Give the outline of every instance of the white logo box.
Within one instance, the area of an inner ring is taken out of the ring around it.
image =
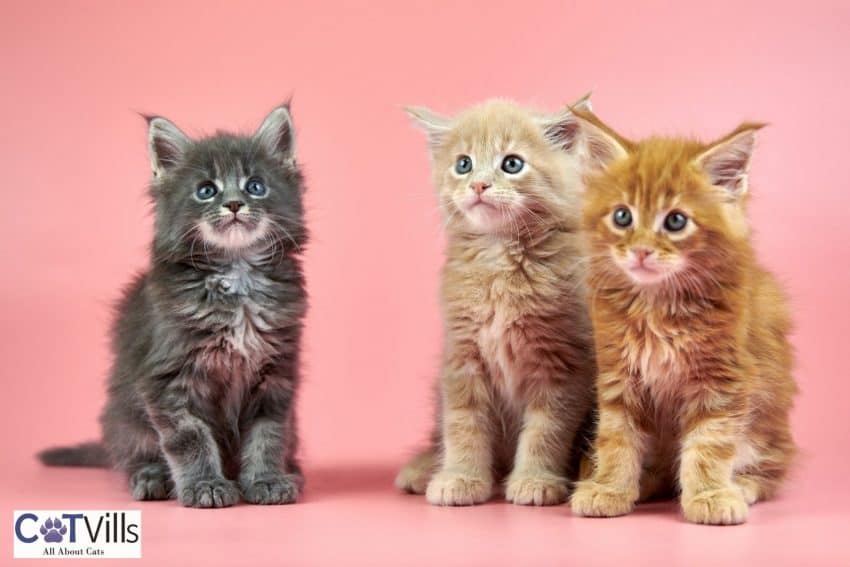
[[[80,559],[141,558],[142,520],[140,510],[16,510],[12,516],[13,558]]]

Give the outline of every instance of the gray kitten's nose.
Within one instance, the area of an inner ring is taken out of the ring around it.
[[[244,203],[241,201],[230,201],[226,203],[225,202],[224,207],[225,207],[232,211],[233,213],[237,213],[240,208],[244,206]]]

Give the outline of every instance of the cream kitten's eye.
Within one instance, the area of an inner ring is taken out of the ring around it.
[[[670,212],[665,218],[663,225],[665,229],[670,232],[678,232],[685,228],[688,220],[687,216],[679,211]]]
[[[625,228],[629,227],[632,223],[632,215],[630,211],[627,207],[618,207],[614,212],[612,216],[613,222],[615,225],[621,228]]]
[[[502,163],[501,167],[504,172],[511,174],[515,174],[519,172],[523,169],[524,165],[524,160],[518,156],[514,155],[510,155],[505,157]]]
[[[469,173],[472,169],[472,161],[470,157],[465,155],[460,155],[457,159],[455,166],[456,173],[460,174],[464,174]]]

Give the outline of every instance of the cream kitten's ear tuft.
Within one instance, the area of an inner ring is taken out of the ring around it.
[[[431,146],[436,147],[440,145],[445,138],[446,134],[451,130],[452,123],[451,119],[438,114],[424,107],[406,106],[404,110],[417,126],[426,132]]]
[[[271,111],[253,137],[264,145],[272,155],[276,156],[282,163],[290,165],[294,163],[296,158],[296,148],[295,135],[289,103],[285,103]]]
[[[755,133],[766,125],[759,123],[744,123],[731,133],[713,144],[695,159],[695,164],[706,173],[712,185],[723,187],[735,198],[745,195],[748,191],[748,175],[755,142]]]
[[[191,141],[174,123],[162,117],[156,116],[144,116],[148,123],[148,146],[152,169],[155,176],[160,177],[168,170],[173,168],[181,162]]]

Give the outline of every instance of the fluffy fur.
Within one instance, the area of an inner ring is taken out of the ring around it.
[[[113,330],[114,363],[110,379],[108,401],[102,417],[103,443],[47,450],[40,457],[48,465],[114,466],[128,474],[132,496],[140,501],[176,497],[187,507],[230,507],[240,496],[249,503],[266,504],[294,502],[302,482],[295,456],[296,442],[293,400],[298,381],[301,322],[307,305],[299,254],[307,238],[302,219],[302,179],[295,163],[294,133],[288,106],[273,110],[256,134],[247,138],[223,133],[193,141],[165,118],[149,118],[149,145],[154,176],[150,191],[155,207],[155,233],[149,269],[133,281],[119,306]]]
[[[490,499],[495,483],[505,478],[505,498],[517,504],[549,505],[564,501],[568,492],[568,468],[573,442],[592,405],[592,383],[595,370],[589,319],[585,302],[579,231],[580,158],[564,148],[566,126],[575,122],[569,111],[553,116],[537,114],[508,101],[493,100],[472,108],[450,120],[423,109],[408,109],[410,115],[428,134],[431,144],[434,178],[448,236],[447,257],[442,275],[441,296],[446,331],[440,384],[438,424],[431,448],[416,456],[399,474],[396,483],[403,490],[425,494],[430,503],[440,505],[472,505]],[[524,161],[522,168],[512,174],[502,167],[511,155]],[[458,160],[466,155],[470,171],[458,173]]]
[[[600,170],[588,178],[583,223],[589,244],[591,303],[599,374],[597,382],[599,418],[592,477],[579,483],[571,499],[573,512],[582,516],[614,516],[629,513],[637,500],[679,492],[685,518],[694,523],[735,524],[746,520],[749,504],[773,495],[786,475],[795,450],[789,428],[789,413],[796,388],[791,374],[792,351],[787,338],[790,326],[786,299],[776,280],[756,263],[746,217],[749,164],[758,124],[746,124],[710,145],[684,139],[652,138],[633,143],[618,135],[588,112],[581,113],[579,137]],[[624,207],[632,222],[624,228],[625,220]]]

